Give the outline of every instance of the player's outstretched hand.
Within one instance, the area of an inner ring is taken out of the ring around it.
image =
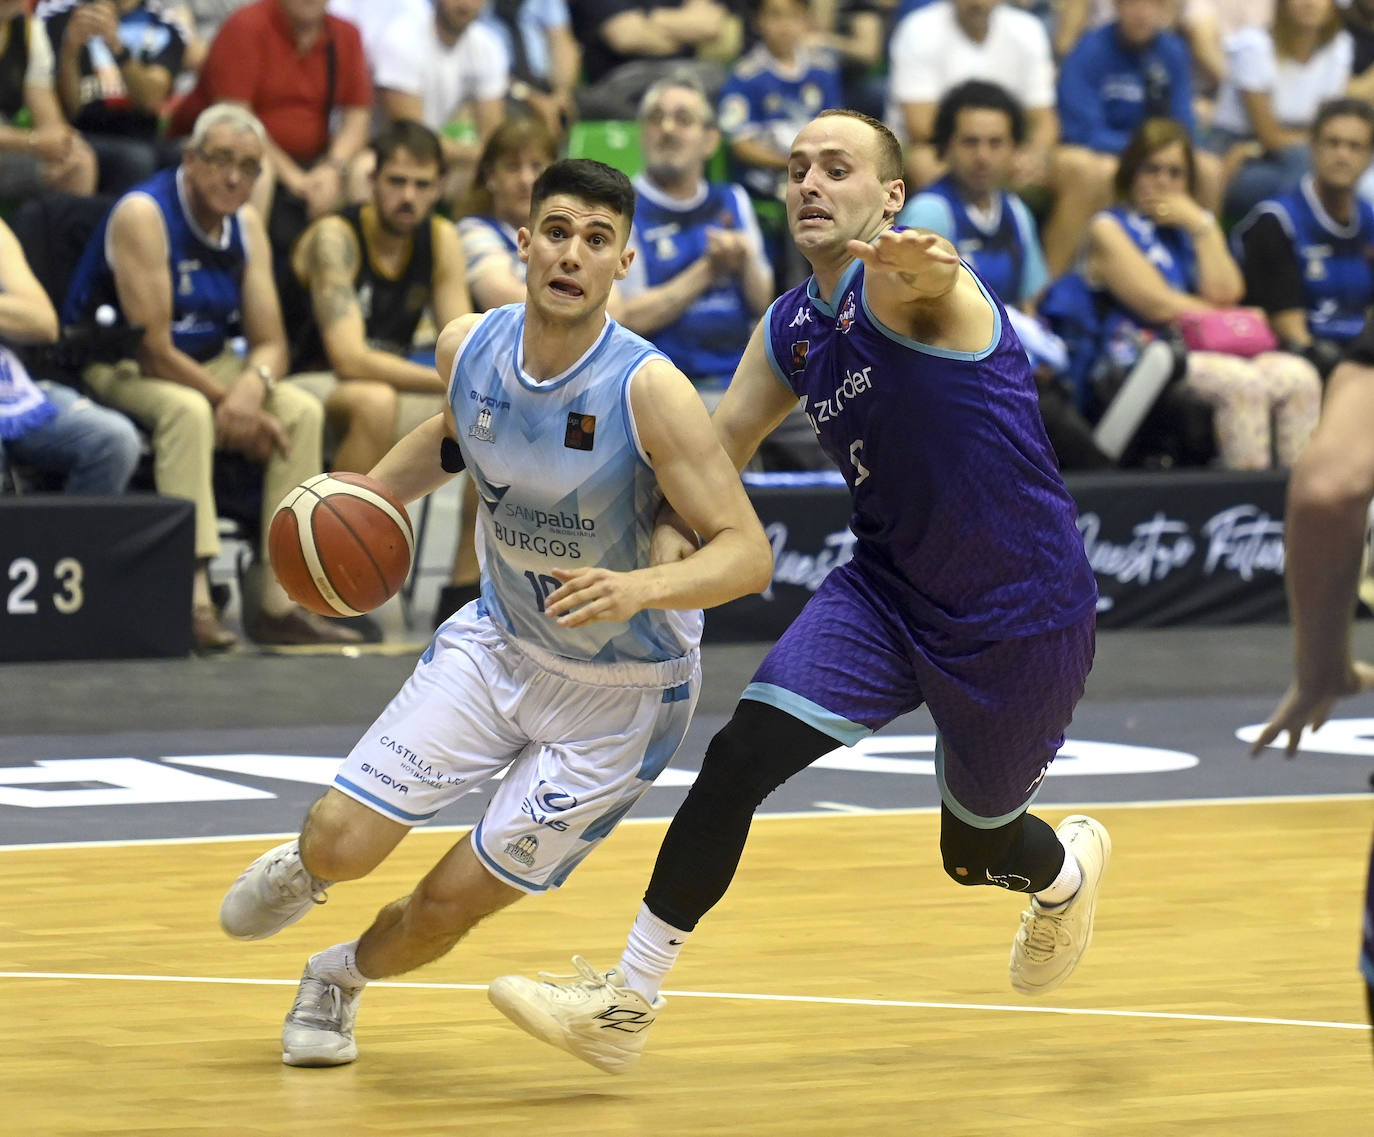
[[[847,251],[862,261],[868,271],[886,273],[899,277],[919,294],[939,295],[948,290],[959,264],[959,256],[940,235],[930,231],[910,229],[899,231],[890,229],[882,231],[872,244],[856,240],[848,242]]]
[[[644,607],[644,597],[638,585],[641,578],[638,573],[628,573],[599,568],[571,570],[551,569],[553,577],[563,583],[545,598],[545,612],[563,627],[579,627],[598,622],[624,622]]]
[[[1284,748],[1286,757],[1293,758],[1298,750],[1303,729],[1309,726],[1315,731],[1327,721],[1332,707],[1339,698],[1359,692],[1374,689],[1374,667],[1362,661],[1353,661],[1351,670],[1337,689],[1308,690],[1295,682],[1280,701],[1265,727],[1252,745],[1250,753],[1254,758],[1281,734],[1287,733],[1288,739]]]

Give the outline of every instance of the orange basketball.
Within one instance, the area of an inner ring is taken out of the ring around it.
[[[408,574],[414,554],[414,531],[403,503],[377,480],[357,473],[318,474],[289,492],[279,506],[270,525],[268,547],[273,570],[288,595],[299,605],[324,616],[347,617],[374,610],[399,591]]]

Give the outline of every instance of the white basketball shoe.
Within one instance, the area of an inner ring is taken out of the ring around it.
[[[1091,943],[1097,897],[1111,853],[1111,842],[1108,832],[1098,821],[1083,815],[1073,815],[1061,821],[1056,831],[1081,866],[1082,885],[1071,899],[1057,906],[1045,907],[1034,896],[1021,916],[1021,927],[1013,942],[1010,959],[1011,986],[1025,995],[1041,995],[1052,991],[1065,981],[1074,970]]]
[[[301,861],[298,841],[294,840],[268,851],[249,865],[225,894],[220,911],[220,925],[227,935],[238,940],[260,940],[274,935],[300,919],[315,905],[325,903],[325,893],[330,883],[311,876]]]
[[[295,1001],[284,1022],[282,1034],[282,1062],[288,1065],[300,1067],[324,1067],[346,1064],[356,1059],[357,1049],[353,1032],[357,1009],[364,988],[349,989],[328,981],[311,971],[316,957],[311,957],[304,970]]]
[[[613,1074],[625,1073],[639,1061],[645,1045],[647,1031],[667,1001],[660,996],[650,1003],[643,995],[627,986],[619,968],[599,973],[580,955],[571,959],[579,974],[575,976],[552,976],[541,974],[541,982],[513,974],[495,979],[488,987],[489,1001],[504,1015],[528,1033],[579,1058],[605,1072]]]

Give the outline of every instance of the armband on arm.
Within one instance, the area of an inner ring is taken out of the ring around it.
[[[440,447],[440,461],[442,469],[447,473],[455,474],[465,470],[465,462],[462,456],[460,448],[456,440],[447,436],[442,439]]]

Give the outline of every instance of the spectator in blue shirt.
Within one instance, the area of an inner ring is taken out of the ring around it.
[[[34,274],[13,231],[0,220],[0,291],[5,295],[0,310],[0,475],[9,463],[25,466],[46,479],[59,479],[68,494],[117,494],[125,491],[139,457],[140,439],[131,421],[118,412],[96,404],[68,386],[32,378],[14,348],[56,342],[59,330],[57,314],[47,293]]]
[[[1029,309],[1049,279],[1033,217],[1021,198],[1007,189],[1016,149],[1026,136],[1025,112],[1013,96],[997,84],[973,79],[951,89],[942,99],[937,110],[933,138],[939,158],[947,166],[946,174],[909,200],[897,218],[898,224],[933,230],[948,238],[1006,305]]]
[[[810,0],[757,0],[754,19],[760,42],[736,62],[720,94],[718,120],[729,147],[734,173],[754,197],[779,200],[785,189],[785,174],[792,141],[798,132],[822,110],[843,105],[838,62],[829,51],[811,47],[805,42],[812,25]]]
[[[1362,99],[1344,98],[1327,101],[1319,110],[1311,134],[1312,169],[1293,190],[1261,202],[1235,226],[1231,239],[1244,270],[1247,302],[1263,308],[1283,347],[1310,359],[1325,379],[1365,326],[1365,312],[1374,302],[1374,270],[1369,251],[1374,248],[1374,206],[1356,195],[1356,184],[1374,156],[1374,109]]]
[[[54,52],[56,87],[66,116],[96,152],[99,166],[99,188],[102,193],[119,194],[151,177],[157,170],[178,163],[180,147],[159,138],[158,117],[183,67],[188,35],[182,24],[159,3],[142,0],[103,0],[93,3],[76,0],[42,0],[34,16],[44,24]]]
[[[1116,21],[1085,34],[1061,65],[1057,99],[1062,137],[1054,158],[1055,205],[1044,232],[1045,252],[1050,273],[1056,276],[1068,270],[1075,259],[1089,218],[1110,202],[1118,156],[1142,122],[1152,118],[1169,118],[1184,125],[1190,136],[1196,134],[1192,104],[1191,60],[1184,40],[1165,29],[1168,17],[1166,0],[1115,0]],[[1214,211],[1220,203],[1221,165],[1214,155],[1199,153],[1197,157],[1197,195],[1203,207]]]
[[[644,172],[634,179],[637,197],[629,244],[636,254],[618,289],[624,302],[618,319],[625,327],[650,340],[703,391],[718,395],[728,385],[756,322],[775,296],[773,270],[766,256],[753,209],[741,186],[707,180],[707,163],[719,144],[712,104],[694,77],[669,75],[651,86],[642,100],[640,118]]]
[[[1092,428],[1077,410],[1072,390],[1061,378],[1069,359],[1066,346],[1031,313],[1049,279],[1032,215],[1020,197],[1006,188],[1012,177],[1015,156],[1027,132],[1025,111],[1011,94],[996,84],[973,79],[948,90],[937,107],[932,137],[936,153],[948,172],[909,201],[897,217],[898,224],[932,230],[947,238],[1001,300],[1035,370],[1042,419],[1062,469],[1098,469],[1113,464],[1093,441]]]

